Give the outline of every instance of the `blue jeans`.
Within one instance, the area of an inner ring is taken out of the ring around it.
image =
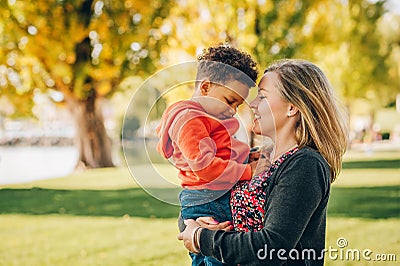
[[[183,189],[179,195],[179,198],[181,206],[181,215],[182,219],[196,219],[205,216],[211,216],[219,222],[230,221],[232,220],[230,205],[230,191],[209,190],[205,189],[201,190],[193,190]],[[204,265],[209,266],[220,265],[224,265],[223,263],[211,257],[190,253],[192,260],[192,266],[197,266]]]

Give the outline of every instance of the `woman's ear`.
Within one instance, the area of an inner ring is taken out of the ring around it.
[[[199,86],[200,92],[201,95],[204,96],[208,95],[209,92],[211,87],[211,82],[207,79],[203,79],[205,80],[202,80]]]
[[[299,111],[297,107],[291,104],[290,103],[288,110],[287,116],[290,117],[295,116]]]

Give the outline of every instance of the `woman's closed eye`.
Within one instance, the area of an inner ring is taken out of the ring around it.
[[[263,99],[267,98],[266,95],[265,95],[261,93],[259,93],[258,97],[259,99]]]

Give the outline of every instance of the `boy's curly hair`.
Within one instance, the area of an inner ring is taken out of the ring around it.
[[[206,49],[203,49],[203,53],[197,57],[199,63],[197,76],[196,79],[198,81],[207,78],[213,82],[224,83],[233,80],[237,80],[251,87],[256,82],[258,74],[257,64],[248,53],[232,47],[228,44],[218,44],[220,45],[210,47]],[[232,68],[236,68],[238,71]]]

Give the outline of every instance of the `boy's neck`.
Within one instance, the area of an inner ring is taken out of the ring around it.
[[[200,90],[196,88],[192,96],[192,98],[197,97],[199,97],[201,94]]]

